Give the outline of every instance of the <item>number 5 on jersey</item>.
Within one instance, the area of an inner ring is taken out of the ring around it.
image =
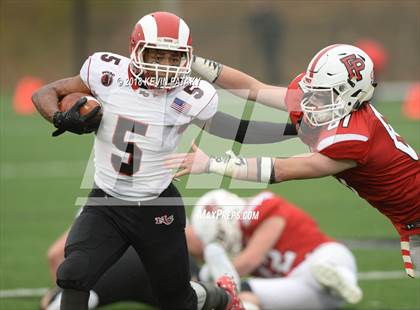
[[[125,153],[121,156],[114,154],[111,155],[111,162],[114,169],[121,174],[128,176],[131,176],[139,171],[141,162],[142,152],[140,148],[133,142],[128,142],[127,138],[134,134],[145,136],[148,126],[149,125],[130,119],[119,116],[113,137],[112,142],[116,148]]]

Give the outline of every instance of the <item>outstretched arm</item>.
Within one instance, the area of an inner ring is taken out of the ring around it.
[[[193,144],[192,148],[193,152],[184,154],[173,154],[168,156],[165,164],[169,168],[183,169],[174,176],[179,177],[187,174],[214,173],[224,175],[236,179],[267,183],[276,183],[289,180],[300,179],[318,178],[335,174],[351,168],[356,167],[357,163],[352,160],[335,160],[323,155],[319,153],[314,153],[304,154],[288,158],[277,158],[263,157],[245,158],[236,156],[233,152],[229,151],[223,156],[214,157],[210,157]]]
[[[195,120],[194,124],[204,129],[209,133],[225,139],[234,140],[242,144],[263,144],[279,142],[296,137],[297,133],[296,128],[293,124],[285,123],[276,123],[260,121],[253,121],[243,120],[222,112],[218,112],[209,120],[205,121]]]
[[[287,88],[270,85],[264,83],[245,73],[225,65],[220,64],[214,61],[203,58],[198,56],[194,56],[192,67],[193,70],[202,76],[207,80],[221,87],[242,98],[258,102],[264,105],[286,111],[285,99]],[[249,90],[249,94],[247,94],[242,90]]]

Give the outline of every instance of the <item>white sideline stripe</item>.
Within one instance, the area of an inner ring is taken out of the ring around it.
[[[16,289],[4,290],[0,290],[0,298],[9,298],[40,297],[44,295],[50,288],[18,288]],[[362,272],[358,273],[359,280],[378,280],[393,279],[397,279],[408,278],[405,272],[401,271],[398,271],[376,271]]]
[[[379,280],[392,279],[396,279],[407,278],[409,281],[409,277],[407,275],[404,271],[395,270],[393,271],[376,271],[362,272],[358,273],[358,280]]]
[[[0,290],[0,298],[8,298],[27,297],[39,297],[43,296],[46,292],[48,292],[49,288],[17,288],[19,289],[4,290]]]

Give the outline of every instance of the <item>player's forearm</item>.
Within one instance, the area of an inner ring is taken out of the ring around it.
[[[59,112],[58,106],[59,98],[58,94],[54,88],[51,84],[50,84],[41,88],[35,92],[32,96],[32,101],[38,111],[44,118],[50,122],[52,122],[53,116],[58,110]]]
[[[351,160],[334,160],[319,153],[309,153],[297,155],[289,158],[276,158],[274,162],[273,171],[273,177],[272,182],[277,183],[290,180],[294,180],[318,178],[334,175],[348,169],[356,167],[357,163]]]
[[[193,70],[202,76],[207,80],[229,91],[235,95],[245,99],[256,101],[267,106],[283,110],[286,110],[285,103],[286,88],[269,85],[263,83],[245,73],[220,63],[197,56],[195,56],[192,66]]]
[[[315,178],[325,176],[330,174],[322,172],[313,165],[312,162],[304,157],[294,158],[272,158],[268,157],[248,158],[244,158],[240,156],[236,156],[232,153],[227,152],[225,155],[218,157],[210,157],[209,168],[209,172],[224,175],[235,179],[242,180],[265,183],[279,183],[284,181],[302,179]]]
[[[32,97],[32,101],[39,112],[44,118],[51,122],[52,122],[54,114],[59,111],[58,107],[58,103],[61,98],[71,93],[79,92],[84,93],[90,93],[90,89],[86,86],[79,75],[76,76],[59,80],[56,81],[44,86],[35,92]]]
[[[286,110],[284,100],[287,89],[285,88],[265,84],[245,73],[225,65],[224,64],[218,78],[215,83],[219,86],[242,98],[251,100],[276,109]]]
[[[215,82],[219,86],[230,91],[232,93],[238,96],[255,101],[257,98],[259,90],[264,84],[260,82],[256,79],[249,75],[226,65],[223,65],[219,75]],[[249,91],[249,93],[244,92],[243,90]]]
[[[262,259],[255,259],[253,256],[252,258],[242,253],[240,255],[236,256],[233,260],[233,265],[235,268],[240,277],[246,276],[250,274],[262,263]]]
[[[274,162],[274,174],[273,183],[279,183],[284,181],[304,179],[320,177],[318,175],[312,172],[310,166],[306,163],[300,159],[296,158],[276,158]]]
[[[295,126],[291,124],[277,123],[258,121],[254,121],[242,120],[221,112],[217,112],[211,120],[210,124],[206,130],[211,134],[219,137],[236,141],[243,144],[263,144],[279,142],[295,137],[297,133]]]

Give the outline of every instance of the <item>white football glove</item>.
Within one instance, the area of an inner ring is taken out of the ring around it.
[[[200,75],[205,79],[212,83],[216,81],[219,76],[222,69],[222,65],[219,63],[215,61],[207,59],[194,55],[192,64],[191,69]]]

